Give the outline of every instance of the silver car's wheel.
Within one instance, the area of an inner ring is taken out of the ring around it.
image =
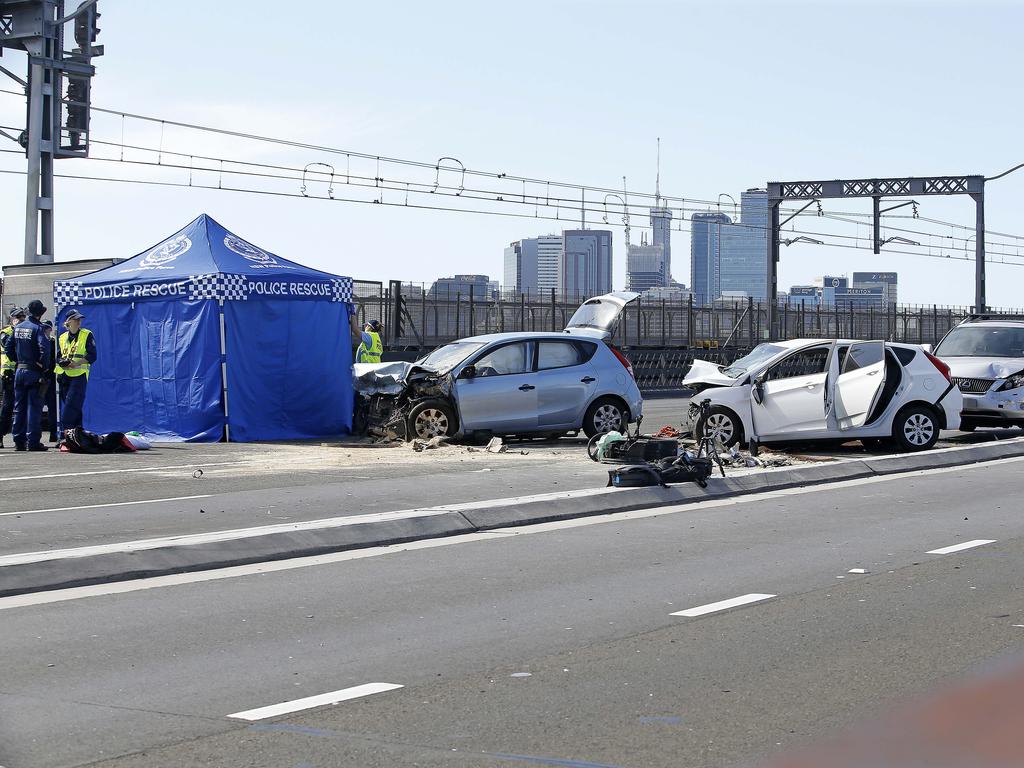
[[[584,418],[583,427],[585,434],[589,437],[615,430],[623,433],[626,429],[629,421],[628,414],[619,402],[610,398],[599,400],[590,406]]]
[[[429,408],[423,410],[417,417],[415,421],[415,431],[418,437],[426,439],[437,436],[445,436],[448,432],[448,420],[446,415],[439,410]]]
[[[930,448],[937,442],[939,435],[939,427],[934,412],[926,406],[920,405],[911,405],[899,412],[894,423],[893,436],[899,448],[906,451],[918,451]]]
[[[454,435],[456,425],[454,411],[448,403],[438,400],[431,400],[420,403],[413,408],[409,416],[409,430],[411,438],[430,439],[434,437]]]

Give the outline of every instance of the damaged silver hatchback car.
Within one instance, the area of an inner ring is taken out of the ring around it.
[[[406,439],[472,435],[560,435],[581,430],[588,436],[616,429],[622,431],[642,417],[642,400],[629,360],[609,342],[625,306],[639,297],[636,293],[616,292],[589,299],[573,315],[563,332],[498,333],[456,340],[437,349],[414,363],[355,364],[354,371],[355,389],[360,402],[354,429],[375,435]]]

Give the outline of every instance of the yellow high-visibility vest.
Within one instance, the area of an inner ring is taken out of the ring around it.
[[[64,369],[59,365],[55,365],[55,374],[65,374],[70,377],[76,377],[84,374],[88,379],[90,365],[86,360],[86,343],[91,331],[81,328],[74,343],[69,342],[69,332],[65,331],[59,338],[59,359],[67,359],[80,361],[82,367]]]
[[[11,333],[10,328],[5,328],[0,331],[0,371],[7,370],[16,370],[16,362],[13,360],[7,357],[3,350],[3,343]]]
[[[371,339],[371,345],[368,350],[365,343],[361,342],[357,350],[356,358],[356,362],[363,363],[380,363],[383,350],[383,345],[379,334],[371,331],[367,332]]]

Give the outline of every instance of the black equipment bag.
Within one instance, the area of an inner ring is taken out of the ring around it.
[[[651,463],[619,467],[609,471],[608,487],[641,487],[659,485],[665,487],[671,483],[694,482],[703,488],[707,487],[707,479],[711,475],[713,467],[712,459],[705,457],[692,457],[685,453],[677,457],[668,458]]]

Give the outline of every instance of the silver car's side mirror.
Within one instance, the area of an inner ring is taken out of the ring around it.
[[[459,379],[471,379],[476,377],[476,370],[474,365],[468,365],[464,367],[459,375]]]

